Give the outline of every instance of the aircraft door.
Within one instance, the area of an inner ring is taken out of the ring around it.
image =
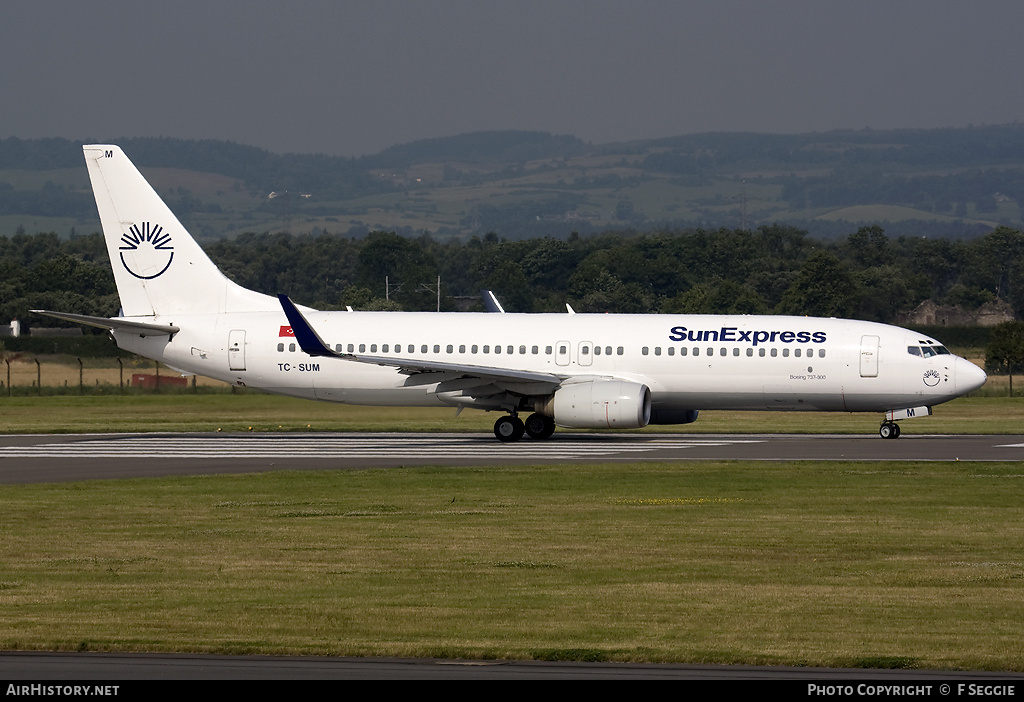
[[[229,333],[229,342],[228,346],[229,360],[229,369],[233,371],[242,371],[246,370],[245,357],[245,330],[231,330]]]
[[[555,350],[555,361],[557,365],[564,366],[568,365],[570,361],[570,354],[571,346],[568,341],[558,341]]]
[[[860,359],[860,373],[861,377],[878,377],[878,369],[879,337],[872,335],[864,335],[861,340]]]
[[[579,342],[577,356],[577,362],[582,366],[588,366],[592,365],[592,356],[593,346],[591,342],[587,341]]]

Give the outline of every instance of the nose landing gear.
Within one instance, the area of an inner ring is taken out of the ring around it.
[[[883,439],[894,439],[899,437],[901,432],[899,425],[897,423],[890,421],[883,421],[878,432]]]
[[[894,439],[899,437],[901,432],[896,420],[904,420],[919,417],[929,416],[933,413],[931,406],[920,406],[895,410],[887,410],[883,418],[879,431],[880,436],[884,439]]]

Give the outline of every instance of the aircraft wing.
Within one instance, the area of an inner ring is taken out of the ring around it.
[[[287,295],[279,294],[278,296],[300,348],[310,356],[339,358],[343,360],[396,367],[401,372],[411,376],[421,374],[443,374],[442,377],[427,382],[441,382],[459,378],[472,378],[503,385],[515,385],[525,383],[546,385],[551,392],[567,377],[541,372],[418,359],[375,356],[337,352],[333,350],[324,342]]]
[[[178,332],[181,328],[171,325],[164,325],[137,321],[121,318],[113,318],[99,317],[42,310],[30,310],[31,312],[67,321],[105,329],[123,331],[142,336],[172,335]]]

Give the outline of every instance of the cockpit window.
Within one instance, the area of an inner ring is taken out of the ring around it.
[[[907,346],[907,350],[910,355],[921,356],[921,351],[920,347],[916,346]]]
[[[926,358],[938,355],[950,355],[950,352],[944,347],[940,345],[934,345],[930,346],[921,346],[920,348],[922,355]]]

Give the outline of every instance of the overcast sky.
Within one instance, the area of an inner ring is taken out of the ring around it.
[[[230,2],[225,0],[5,0],[0,21],[0,137],[60,137],[105,141],[128,135],[226,139],[276,151],[356,156],[418,139],[497,129],[526,129],[573,135],[597,143],[713,131],[799,132],[843,128],[925,128],[1010,123],[1024,117],[1024,3],[1019,0],[756,1],[752,0],[254,0]]]

